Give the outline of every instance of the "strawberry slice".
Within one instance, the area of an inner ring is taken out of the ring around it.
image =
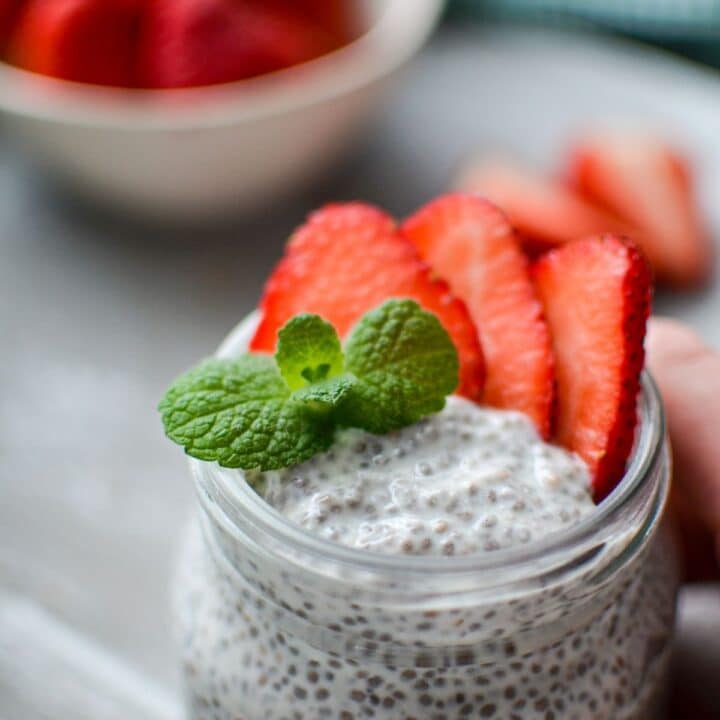
[[[502,212],[489,202],[476,196],[458,193],[443,196],[426,205],[403,224],[402,231],[415,244],[423,258],[449,282],[452,292],[465,301],[479,331],[485,355],[487,378],[482,401],[497,407],[518,410],[529,415],[545,439],[551,432],[554,386],[553,360],[550,337],[528,270],[528,262],[509,222]]]
[[[180,88],[231,82],[271,72],[306,61],[336,48],[339,42],[315,22],[277,2],[251,2],[247,0],[155,0],[148,5],[142,29],[140,64],[143,85],[156,88]]]
[[[589,198],[605,207],[639,229],[641,233],[637,238],[653,266],[659,279],[677,286],[692,286],[703,282],[709,275],[712,264],[712,255],[708,238],[702,227],[693,192],[690,169],[684,159],[661,140],[646,133],[642,135],[616,131],[589,136],[576,142],[570,161],[570,175],[577,188]]]
[[[636,403],[644,360],[643,342],[650,308],[651,276],[649,265],[639,250],[616,236],[606,235],[573,242],[551,251],[537,262],[534,268],[535,281],[552,337],[555,357],[558,414],[556,435],[559,442],[582,457],[590,468],[595,499],[600,502],[621,480],[632,447],[637,419]]]
[[[628,234],[628,226],[582,197],[571,188],[559,181],[542,176],[534,171],[505,161],[490,160],[470,166],[461,176],[457,188],[484,196],[502,208],[521,235],[523,243],[532,255],[561,244],[587,236],[608,232]]]
[[[11,62],[27,70],[63,79],[102,85],[129,87],[133,86],[137,28],[140,10],[137,0],[30,0],[23,6],[9,44],[8,58]]]
[[[484,380],[484,361],[477,331],[463,302],[452,296],[446,283],[434,277],[429,267],[421,260],[411,242],[400,235],[392,218],[374,207],[358,203],[349,203],[328,206],[312,214],[306,223],[294,233],[281,260],[268,280],[261,304],[262,318],[251,344],[253,351],[272,351],[275,347],[278,331],[287,320],[301,312],[317,313],[333,324],[341,336],[346,334],[362,314],[392,297],[413,299],[437,316],[454,341],[460,357],[460,393],[472,399],[480,398]]]

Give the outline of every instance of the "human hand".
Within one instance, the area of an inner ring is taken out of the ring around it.
[[[720,418],[720,353],[707,348],[692,330],[677,322],[664,319],[652,319],[648,339],[648,365],[660,387],[666,408],[674,461],[673,486],[669,511],[673,514],[684,560],[687,580],[720,579]],[[673,682],[670,717],[674,720],[709,720],[719,717],[720,699],[715,678],[720,656],[718,619],[720,615],[720,593],[715,592],[717,585],[711,584],[684,590],[672,678]]]
[[[681,323],[667,319],[656,318],[651,321],[648,338],[648,361],[649,367],[660,388],[666,410],[674,464],[671,510],[677,521],[688,580],[700,580],[720,577],[720,429],[720,353],[705,346],[695,333]]]

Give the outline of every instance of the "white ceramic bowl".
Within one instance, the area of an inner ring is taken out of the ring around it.
[[[67,82],[32,74],[0,62],[0,105],[9,137],[21,143],[47,171],[98,201],[127,211],[167,219],[204,219],[255,206],[292,190],[331,164],[369,115],[390,75],[419,49],[436,24],[444,0],[362,0],[368,31],[352,44],[306,64],[261,77],[212,87],[183,90],[120,90]]]

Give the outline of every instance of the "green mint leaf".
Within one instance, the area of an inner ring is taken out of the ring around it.
[[[265,470],[277,469],[300,463],[330,447],[335,429],[327,413],[314,412],[308,405],[293,398],[274,361],[267,355],[246,355],[234,360],[209,360],[179,378],[168,391],[159,406],[166,433],[170,439],[184,447],[187,454],[202,460],[215,461],[224,467]]]
[[[294,400],[304,403],[318,410],[327,411],[338,406],[347,398],[356,382],[355,378],[347,374],[343,374],[327,380],[313,384],[295,391],[292,396]]]
[[[459,362],[455,346],[436,317],[411,300],[391,300],[362,317],[353,330],[343,352],[335,330],[318,316],[303,314],[292,319],[280,331],[276,357],[248,354],[233,360],[208,360],[175,381],[159,405],[166,434],[195,458],[249,471],[270,471],[298,464],[329,448],[337,426],[352,426],[380,434],[411,424],[427,414],[441,410],[447,397],[458,384]],[[258,474],[249,472],[247,482],[257,482]]]
[[[343,424],[380,434],[412,424],[427,414],[439,411],[444,407],[446,396],[452,393],[457,386],[459,377],[459,361],[455,346],[436,316],[424,310],[413,300],[391,300],[362,317],[353,330],[345,346],[346,371],[355,377],[356,381],[338,411],[338,419]]]
[[[344,360],[340,341],[334,327],[317,315],[301,314],[288,321],[278,333],[278,346],[275,358],[281,374],[291,390],[297,390],[321,382],[339,375],[343,372]]]

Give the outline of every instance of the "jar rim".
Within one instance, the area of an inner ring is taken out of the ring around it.
[[[225,529],[240,533],[251,527],[255,537],[268,540],[260,544],[272,553],[279,547],[293,548],[291,554],[281,553],[281,562],[293,562],[306,572],[311,572],[324,564],[331,563],[374,575],[448,579],[502,572],[515,578],[535,575],[569,557],[580,557],[591,548],[610,542],[626,519],[627,509],[653,479],[653,472],[662,458],[666,429],[664,409],[657,386],[647,370],[641,376],[641,390],[638,402],[638,428],[632,453],[623,478],[613,491],[595,509],[575,525],[549,534],[536,542],[489,552],[452,556],[417,556],[382,554],[347,546],[313,534],[290,521],[262,499],[241,476],[243,472],[190,458],[189,463],[202,504],[208,509],[208,501],[215,519],[223,522]],[[245,318],[228,336],[216,353],[216,357],[233,357],[244,351],[258,321],[256,310]]]

